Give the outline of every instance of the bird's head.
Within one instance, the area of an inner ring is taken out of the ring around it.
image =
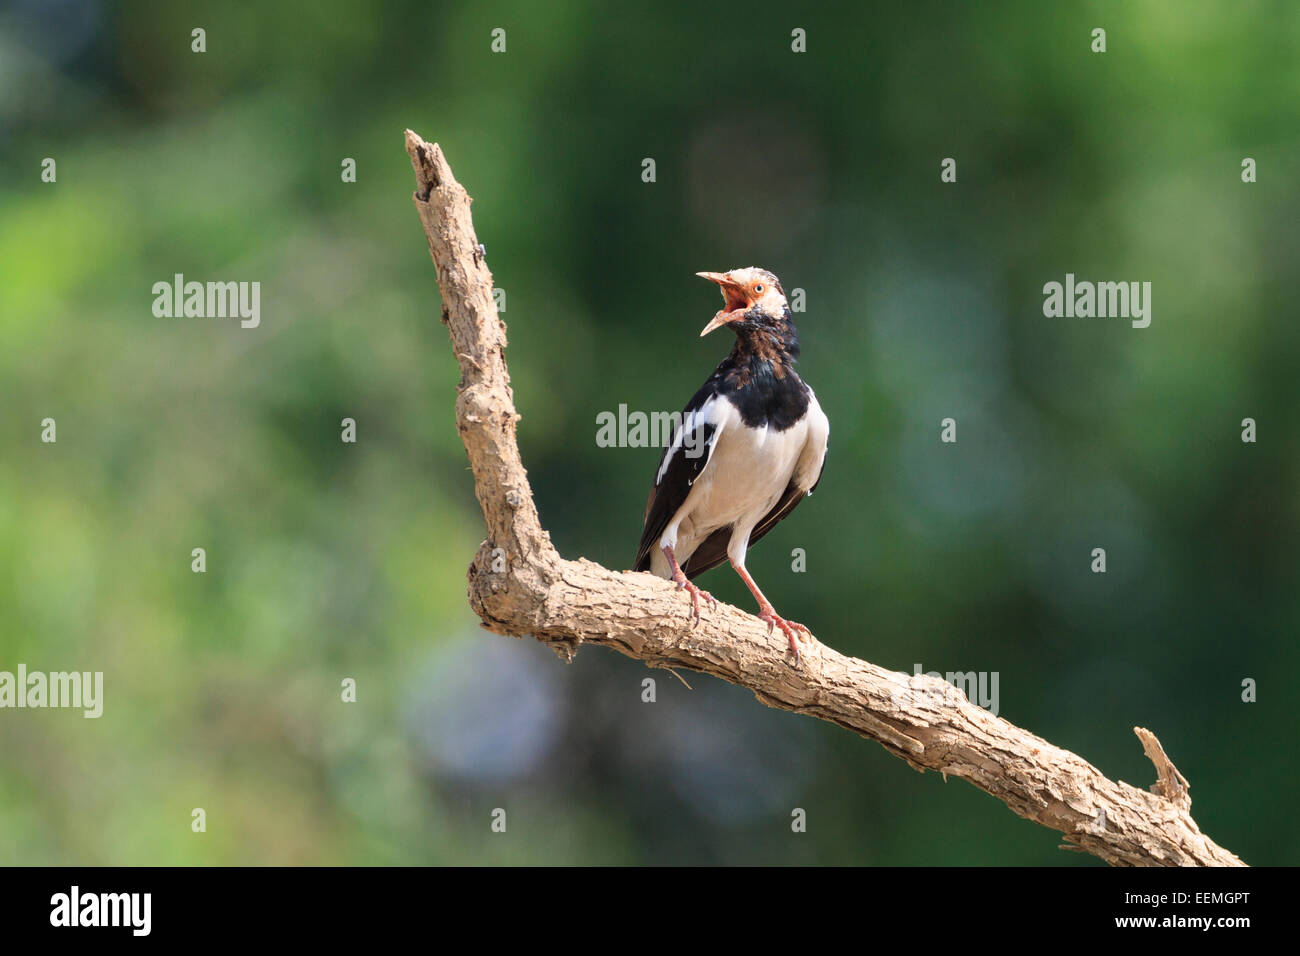
[[[724,325],[737,323],[741,326],[754,325],[780,325],[788,322],[789,310],[783,288],[775,275],[760,267],[737,268],[725,273],[701,272],[696,274],[720,286],[724,301],[724,308],[717,312],[701,333],[701,337]]]

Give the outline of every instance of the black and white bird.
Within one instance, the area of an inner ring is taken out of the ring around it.
[[[800,653],[796,638],[809,633],[807,627],[780,617],[745,568],[746,552],[818,486],[826,458],[829,424],[812,390],[794,370],[800,347],[784,290],[774,274],[752,266],[723,273],[696,273],[720,286],[725,305],[704,328],[700,336],[727,325],[737,335],[734,348],[684,408],[681,422],[661,459],[648,502],[635,567],[674,581],[691,595],[693,616],[698,622],[700,597],[716,607],[716,600],[691,580],[727,559],[759,602],[758,618],[781,629],[797,662]]]

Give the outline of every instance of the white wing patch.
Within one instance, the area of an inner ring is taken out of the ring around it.
[[[711,459],[728,416],[728,409],[721,406],[724,400],[717,396],[709,398],[700,408],[689,413],[675,431],[673,440],[665,454],[655,480],[656,488],[660,485],[672,461],[678,454],[697,455],[706,455],[705,460],[696,473],[702,472]],[[707,440],[707,449],[685,448],[687,435],[693,436],[692,443],[702,440],[703,427],[706,423],[714,428]]]

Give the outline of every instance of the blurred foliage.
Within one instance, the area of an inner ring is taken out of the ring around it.
[[[68,711],[0,711],[0,863],[793,863],[1097,865],[964,783],[921,774],[841,729],[761,708],[746,692],[696,675],[691,691],[664,673],[591,648],[565,668],[542,647],[483,634],[464,602],[464,572],[482,529],[451,411],[456,380],[402,142],[406,126],[441,144],[466,187],[497,284],[506,290],[521,445],[545,523],[563,554],[629,566],[657,451],[596,447],[600,410],[681,408],[728,344],[696,336],[718,301],[693,272],[761,264],[807,292],[803,370],[833,422],[829,465],[819,493],[753,551],[750,568],[779,608],[840,650],[898,669],[998,671],[1001,714],[1137,786],[1154,779],[1131,727],[1151,726],[1189,780],[1202,829],[1252,863],[1297,863],[1296,691],[1281,678],[1300,671],[1300,433],[1295,286],[1300,189],[1300,7],[1293,3],[857,4],[806,9],[770,0],[720,4],[122,3],[23,0],[0,6],[0,668],[103,670],[106,702],[99,721]],[[1065,276],[1153,282],[1153,323],[1043,318],[1041,286]],[[174,275],[262,282],[262,323],[153,317],[151,286]],[[722,600],[752,602],[725,568],[704,581]],[[938,443],[940,419],[958,420],[958,444]],[[939,183],[944,156],[958,158],[958,184]],[[1259,183],[1240,182],[1242,157],[1259,161]],[[1244,677],[1260,680],[1259,703],[1240,702]],[[340,703],[340,680],[357,678],[359,702]],[[57,445],[38,441],[44,417],[58,420]],[[1094,26],[1107,28],[1108,53],[1089,52]],[[190,808],[207,810],[208,832],[190,833]],[[808,833],[789,832],[794,806],[808,810]],[[1259,421],[1258,444],[1239,441],[1245,416]],[[1095,546],[1107,547],[1108,573],[1089,572]],[[358,420],[358,444],[338,440],[346,416]],[[190,573],[190,549],[203,546],[209,571]],[[807,29],[808,53],[790,52],[793,27]],[[794,547],[808,550],[808,573],[790,572]],[[357,159],[357,183],[340,182],[342,158]],[[508,810],[507,834],[488,829],[495,807]],[[56,185],[38,177],[45,156],[58,160]],[[507,53],[489,51],[494,27],[507,29]],[[207,30],[207,53],[189,50],[195,26]],[[640,701],[646,674],[657,680],[657,703]],[[642,158],[657,160],[657,182],[641,182]]]

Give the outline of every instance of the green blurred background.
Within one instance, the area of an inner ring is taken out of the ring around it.
[[[475,224],[506,302],[521,445],[543,519],[561,553],[628,568],[658,451],[596,447],[598,412],[679,409],[730,345],[697,336],[719,299],[693,272],[760,264],[807,293],[802,368],[833,423],[828,468],[819,493],[753,551],[750,567],[777,607],[838,649],[896,669],[998,671],[1001,715],[1140,787],[1155,779],[1131,727],[1152,727],[1192,785],[1195,819],[1212,838],[1256,864],[1300,862],[1296,767],[1300,540],[1300,339],[1295,302],[1300,206],[1300,6],[1294,3],[867,3],[812,9],[766,0],[731,4],[125,3],[19,0],[0,8],[0,669],[103,670],[104,717],[54,710],[0,710],[0,862],[27,864],[815,863],[1100,865],[963,782],[919,773],[843,729],[761,707],[747,692],[696,674],[690,691],[665,673],[590,647],[567,667],[539,645],[483,633],[466,605],[464,573],[483,533],[452,411],[457,378],[415,209],[403,128],[439,142],[474,199]],[[192,279],[261,281],[262,323],[153,317],[151,286],[180,272]],[[1078,278],[1153,282],[1153,323],[1043,317],[1043,283]],[[753,602],[725,567],[701,580],[723,600]],[[958,444],[939,443],[940,419],[958,420]],[[958,183],[940,183],[941,158],[958,159]],[[807,810],[808,833],[790,833],[791,808]],[[339,441],[344,416],[357,419],[358,443]],[[1241,702],[1242,679],[1260,681],[1258,703]],[[1259,442],[1240,441],[1242,418],[1258,420]],[[190,572],[192,548],[207,548],[207,573]],[[340,702],[342,678],[358,680],[358,702]],[[58,443],[40,443],[44,417],[57,419]],[[1258,184],[1240,181],[1245,156],[1258,161]],[[791,549],[807,549],[808,572],[791,572]],[[206,809],[207,833],[191,833],[191,808]],[[807,53],[790,52],[792,28],[807,30]],[[40,182],[42,158],[57,160],[57,183]],[[1090,549],[1101,546],[1109,571],[1090,573]],[[207,53],[190,52],[192,28],[206,29]],[[1096,26],[1106,28],[1108,53],[1089,51]],[[641,702],[644,676],[656,677],[657,703]],[[357,183],[340,182],[344,157],[357,160]],[[489,830],[496,807],[508,810],[506,834]]]

